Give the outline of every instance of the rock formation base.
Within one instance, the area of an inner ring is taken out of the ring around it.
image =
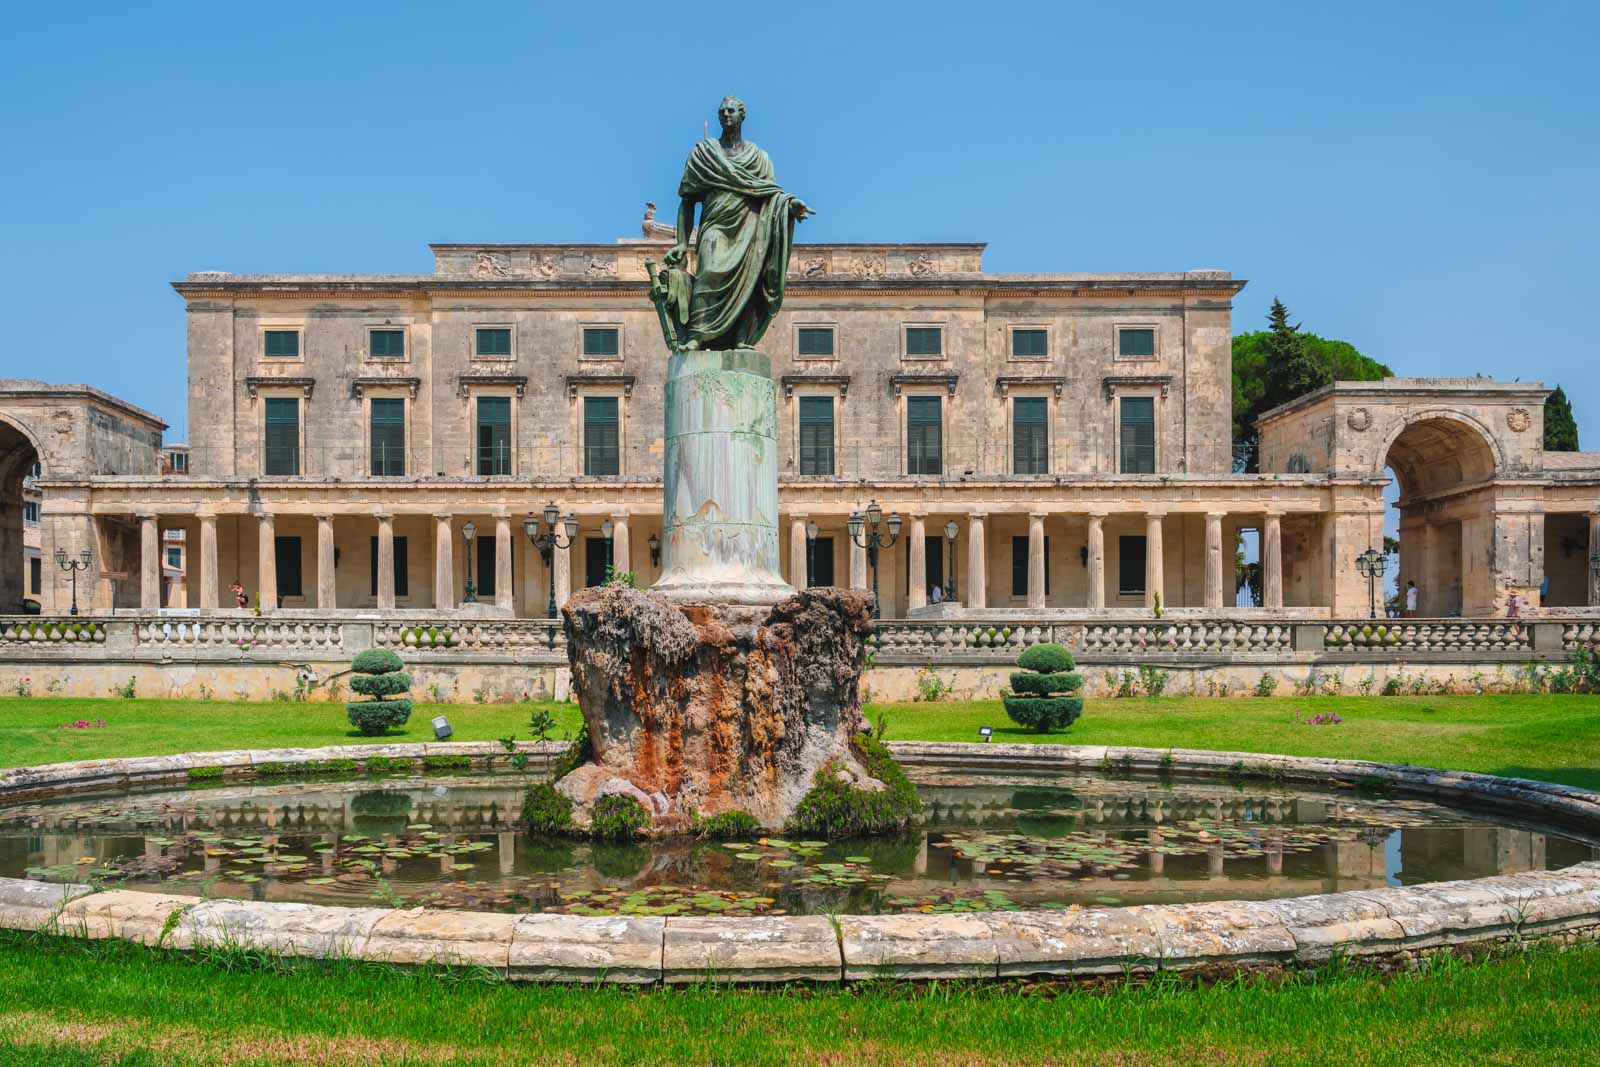
[[[556,788],[574,802],[573,821],[583,829],[594,801],[612,793],[634,796],[650,814],[656,833],[687,832],[695,818],[737,809],[748,812],[765,827],[781,828],[811,787],[817,769],[832,763],[845,780],[866,791],[884,788],[862,767],[849,742],[862,726],[859,683],[872,621],[868,594],[829,588],[803,590],[773,607],[680,604],[658,594],[618,585],[577,592],[562,609],[574,688],[593,748],[592,760],[562,778]]]

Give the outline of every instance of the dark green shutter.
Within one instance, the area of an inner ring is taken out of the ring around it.
[[[275,358],[299,358],[299,330],[266,330],[264,338],[264,356]]]
[[[1129,535],[1120,537],[1119,544],[1119,592],[1125,594],[1143,594],[1146,590],[1147,543],[1144,536]]]
[[[584,474],[591,476],[614,476],[620,473],[619,428],[618,401],[616,397],[586,397],[584,404]]]
[[[1014,474],[1036,475],[1048,473],[1048,399],[1039,397],[1018,397],[1013,400]]]
[[[583,355],[596,357],[615,356],[619,354],[619,330],[613,327],[594,327],[583,329]]]
[[[1119,356],[1129,358],[1149,358],[1155,356],[1155,347],[1154,330],[1149,328],[1133,328],[1119,330]]]
[[[300,474],[298,400],[294,398],[265,398],[265,471],[266,475],[293,476]]]
[[[907,472],[914,475],[942,475],[942,412],[941,397],[907,397],[908,452],[907,457]]]
[[[1121,401],[1121,472],[1127,474],[1155,474],[1155,448],[1154,397],[1124,397]]]
[[[1012,357],[1030,358],[1047,356],[1047,331],[1042,329],[1017,329],[1012,331]]]
[[[509,328],[479,328],[476,332],[476,354],[481,357],[507,357],[511,356],[511,332]]]
[[[371,473],[376,476],[397,476],[405,474],[405,400],[396,398],[373,398],[370,402],[370,435]]]
[[[830,356],[834,354],[834,330],[830,327],[801,327],[798,331],[798,354],[802,356]]]
[[[478,459],[477,467],[479,475],[503,475],[511,473],[511,397],[478,397],[477,403]]]
[[[405,358],[404,334],[404,330],[370,330],[369,335],[369,354],[371,358]]]
[[[916,356],[936,356],[942,354],[942,327],[907,327],[906,332],[906,354]]]
[[[825,396],[805,396],[800,398],[799,408],[800,434],[800,474],[805,475],[834,475],[834,417],[833,398]]]

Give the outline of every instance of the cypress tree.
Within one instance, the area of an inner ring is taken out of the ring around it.
[[[1579,450],[1579,440],[1578,429],[1569,399],[1559,384],[1546,399],[1544,418],[1544,446],[1545,451],[1574,452]]]
[[[1269,315],[1269,332],[1266,343],[1268,394],[1279,403],[1285,403],[1333,381],[1332,368],[1316,357],[1297,324],[1291,325],[1288,320],[1289,310],[1275,296]]]

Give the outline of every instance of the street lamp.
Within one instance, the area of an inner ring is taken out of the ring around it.
[[[806,525],[805,529],[807,541],[807,587],[815,587],[815,545],[819,530],[819,526],[815,520],[809,520]]]
[[[575,540],[578,532],[578,520],[571,513],[562,520],[555,505],[550,501],[543,510],[543,527],[533,512],[528,513],[523,525],[527,537],[540,554],[549,578],[549,597],[547,609],[548,617],[554,619],[556,611],[554,591],[553,552],[556,548],[568,549]],[[564,526],[566,537],[564,541],[560,538],[558,522]]]
[[[897,540],[902,520],[898,514],[891,514],[885,519],[881,507],[872,499],[865,512],[853,512],[848,519],[848,533],[855,544],[866,549],[872,571],[872,589],[874,596],[874,618],[881,618],[881,610],[878,600],[878,549],[891,547]],[[886,525],[888,533],[886,537],[883,531]]]
[[[476,525],[469,519],[463,525],[462,530],[466,545],[465,574],[465,592],[463,600],[464,604],[476,603],[475,586],[473,575],[473,548],[475,543]]]
[[[648,547],[653,568],[654,567],[659,568],[661,559],[661,553],[662,543],[660,538],[656,533],[652,531],[647,540]]]
[[[75,558],[70,557],[62,547],[58,546],[55,551],[54,558],[61,569],[71,574],[71,604],[70,613],[73,617],[79,614],[76,596],[76,573],[81,570],[85,571],[90,567],[92,558],[90,550],[86,548]]]
[[[955,544],[959,531],[959,525],[953,519],[945,524],[944,531],[946,542],[946,555],[948,562],[948,572],[945,587],[945,601],[954,601],[957,597]]]
[[[1376,583],[1385,573],[1387,560],[1385,556],[1374,548],[1370,547],[1365,551],[1357,556],[1356,563],[1360,574],[1367,578],[1369,586],[1369,617],[1376,620]]]

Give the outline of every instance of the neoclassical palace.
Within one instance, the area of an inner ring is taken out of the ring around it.
[[[790,582],[878,587],[884,616],[1290,614],[1297,618],[1365,617],[1370,590],[1354,561],[1381,541],[1389,470],[1400,483],[1401,580],[1418,582],[1421,615],[1502,615],[1513,592],[1530,611],[1600,604],[1600,454],[1544,454],[1542,385],[1478,379],[1407,379],[1331,385],[1263,417],[1261,475],[1231,472],[1231,301],[1246,283],[1225,272],[995,274],[982,269],[983,244],[796,245],[783,312],[763,343],[778,376],[781,527]],[[72,590],[57,555],[90,561],[75,590],[84,612],[163,607],[168,545],[184,546],[184,603],[203,612],[236,612],[235,584],[251,613],[419,611],[542,618],[575,588],[603,581],[609,565],[648,585],[659,574],[663,387],[668,356],[647,290],[646,264],[669,248],[663,228],[647,219],[643,237],[592,245],[435,245],[431,275],[194,273],[173,285],[187,309],[190,439],[184,471],[164,459],[157,418],[88,387],[0,381],[0,553],[22,559],[22,480],[38,462],[40,585],[13,562],[0,588],[0,615],[32,595],[49,615],[66,611]],[[1259,532],[1262,606],[1236,608],[1235,548],[1240,530]],[[851,537],[852,513],[883,514],[877,550]]]

